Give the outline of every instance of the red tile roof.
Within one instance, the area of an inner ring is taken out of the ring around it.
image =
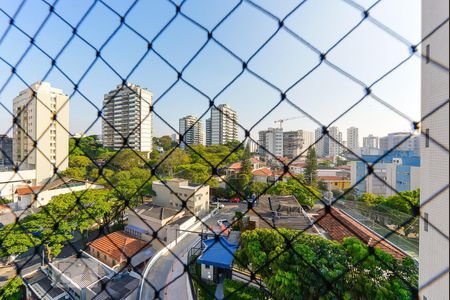
[[[262,168],[256,169],[252,171],[253,175],[256,176],[272,176],[273,174],[271,170],[269,169],[271,168],[264,167]]]
[[[30,187],[29,186],[25,187],[17,188],[15,193],[22,196],[34,193],[42,188],[42,186],[32,186]]]
[[[373,245],[377,248],[386,252],[398,259],[408,255],[394,245],[383,239],[377,234],[356,220],[339,209],[332,207],[330,213],[326,214],[325,208],[319,210],[316,224],[323,228],[330,236],[334,241],[342,242],[344,238],[351,237],[356,237],[364,243]]]
[[[241,163],[239,162],[237,162],[232,164],[227,168],[231,169],[240,170],[241,168]]]
[[[88,243],[88,246],[92,247],[101,252],[107,255],[113,259],[120,263],[125,261],[150,245],[144,241],[135,238],[129,235],[122,231],[118,231],[107,235]]]

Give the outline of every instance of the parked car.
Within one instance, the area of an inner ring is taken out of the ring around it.
[[[236,198],[233,198],[229,201],[232,203],[240,203],[241,199],[240,201],[240,198],[234,197]]]
[[[225,227],[230,229],[231,227],[231,223],[226,219],[220,219],[222,220],[218,220],[217,223],[220,226],[224,225]]]
[[[219,208],[220,209],[224,208],[224,204],[223,204],[219,202],[212,202],[211,205]]]

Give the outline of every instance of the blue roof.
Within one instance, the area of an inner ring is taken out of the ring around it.
[[[226,269],[230,269],[232,265],[235,251],[238,249],[238,245],[231,244],[223,237],[219,237],[219,239],[216,243],[215,238],[214,238],[203,241],[203,242],[206,247],[201,256],[198,258],[197,263],[201,264],[210,265],[217,267]]]

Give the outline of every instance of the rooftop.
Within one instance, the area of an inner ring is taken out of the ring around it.
[[[169,218],[173,218],[179,214],[184,214],[184,212],[165,207],[155,205],[151,204],[144,204],[140,206],[133,209],[136,214],[140,216],[145,216],[151,218],[160,220],[164,220]]]
[[[235,251],[238,249],[238,245],[231,244],[224,237],[220,236],[218,240],[214,238],[202,241],[206,248],[198,259],[196,263],[210,265],[221,268],[230,269],[232,265]]]
[[[24,278],[24,280],[33,291],[39,299],[47,300],[60,299],[64,299],[64,296],[68,294],[63,289],[56,287],[52,286],[51,280],[41,271],[37,271],[31,275]]]
[[[132,257],[149,246],[147,242],[137,239],[129,235],[122,231],[118,231],[107,235],[88,243],[88,246],[92,247],[105,254],[120,263]]]
[[[373,245],[377,248],[382,250],[392,255],[397,258],[401,258],[407,256],[406,253],[377,234],[338,208],[332,207],[328,215],[325,208],[318,211],[317,221],[316,224],[323,228],[329,235],[332,239],[342,243],[344,238],[351,237],[356,237],[364,243]]]
[[[252,174],[256,176],[272,176],[273,174],[270,168],[264,167],[262,168],[256,169],[252,171]]]
[[[127,274],[122,273],[115,276],[112,279],[100,281],[93,285],[88,288],[96,295],[93,299],[98,300],[117,300],[124,299],[134,291],[139,286],[140,280],[134,277]]]
[[[84,253],[83,253],[81,257],[72,256],[67,258],[61,259],[57,259],[49,265],[55,268],[61,273],[62,273],[61,277],[69,279],[81,288],[87,287],[101,279],[103,279],[111,276],[115,273],[113,270],[97,260]]]

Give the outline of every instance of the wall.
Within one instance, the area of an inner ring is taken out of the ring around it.
[[[25,171],[20,171],[16,173],[13,171],[0,172],[0,196],[12,200],[14,197],[14,193],[17,187],[24,186],[34,186],[36,183],[36,170],[23,170]]]

